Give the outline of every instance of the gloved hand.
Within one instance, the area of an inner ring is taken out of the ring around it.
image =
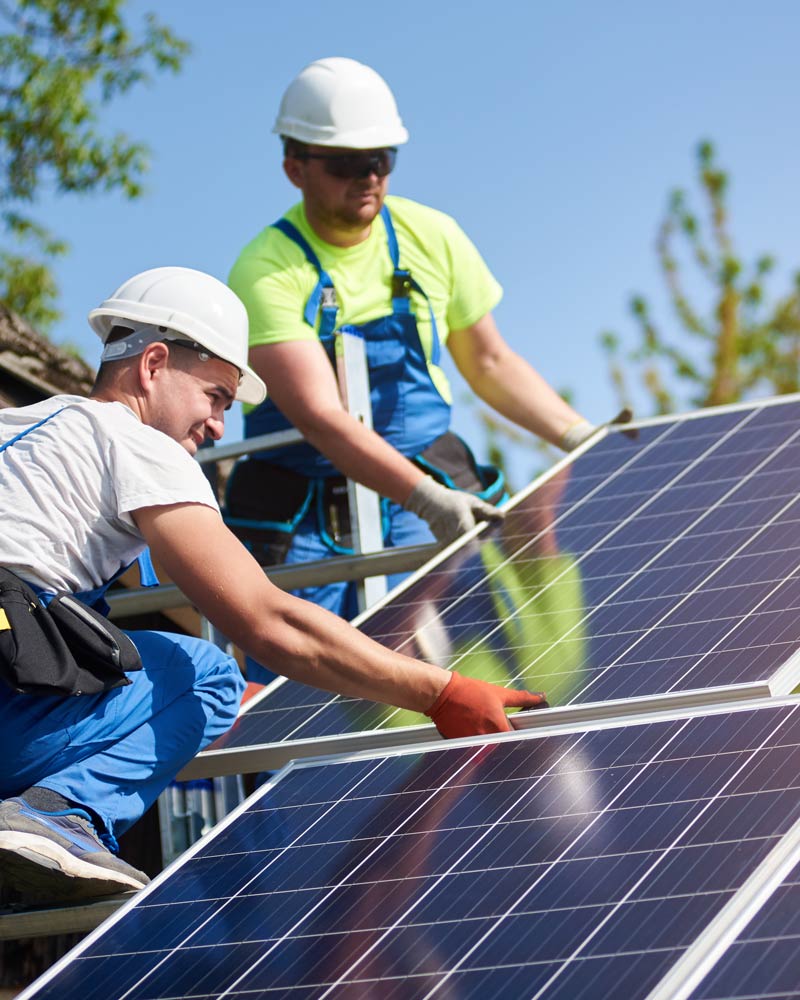
[[[505,688],[453,672],[444,689],[433,704],[425,713],[432,720],[443,737],[453,738],[510,731],[512,727],[504,710],[508,707],[531,708],[548,707],[545,694]]]
[[[633,412],[626,407],[611,420],[599,425],[594,425],[583,419],[568,427],[562,436],[559,446],[565,451],[572,451],[587,440],[594,434],[603,427],[630,422],[633,418]],[[629,434],[635,437],[637,432],[633,431]]]
[[[482,520],[494,521],[501,520],[505,515],[503,511],[485,502],[474,495],[463,491],[450,489],[441,485],[429,476],[425,476],[414,489],[404,505],[405,509],[411,511],[426,521],[437,540],[442,543],[451,542]]]

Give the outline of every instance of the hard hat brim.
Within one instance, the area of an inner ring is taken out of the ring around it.
[[[361,129],[350,132],[342,132],[331,128],[313,127],[301,122],[279,119],[274,125],[272,133],[311,145],[363,150],[370,149],[380,149],[402,145],[408,142],[409,134],[405,127],[399,126],[392,128]]]

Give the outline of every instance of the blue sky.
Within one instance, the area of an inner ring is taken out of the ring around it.
[[[506,291],[496,316],[507,340],[557,387],[571,387],[579,410],[597,423],[611,416],[616,404],[597,342],[599,331],[611,328],[632,339],[626,304],[633,290],[648,294],[665,327],[676,326],[665,299],[652,245],[670,188],[693,187],[695,145],[706,136],[716,143],[720,163],[732,172],[731,213],[737,246],[747,259],[767,250],[779,258],[775,290],[787,288],[789,271],[800,268],[800,190],[797,184],[800,4],[770,0],[757,5],[736,0],[676,0],[666,3],[406,0],[402,5],[311,0],[298,4],[229,0],[224,5],[185,0],[133,1],[132,15],[156,8],[160,17],[195,48],[179,77],[165,76],[110,107],[106,122],[151,145],[153,159],[145,197],[133,204],[112,195],[42,200],[36,214],[72,244],[72,253],[58,266],[65,316],[54,336],[77,343],[95,363],[99,346],[84,315],[132,272],[164,264],[190,265],[224,278],[242,245],[295,201],[293,190],[281,172],[279,145],[271,130],[281,93],[303,65],[325,55],[348,55],[376,67],[393,89],[412,140],[402,149],[390,189],[453,214],[475,242]],[[467,406],[458,402],[454,425],[481,449],[481,440]],[[519,483],[539,462],[523,449],[516,453]],[[241,437],[240,417],[233,413],[226,441]],[[455,376],[457,400],[465,387]]]

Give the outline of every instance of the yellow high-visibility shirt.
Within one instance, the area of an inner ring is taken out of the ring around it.
[[[400,267],[407,269],[431,301],[442,347],[450,331],[467,328],[497,306],[503,291],[471,241],[452,218],[446,214],[404,198],[389,196],[386,200],[396,232],[400,253]],[[250,346],[315,338],[317,333],[302,318],[306,303],[317,283],[317,274],[297,245],[270,225],[244,247],[231,272],[228,283],[248,308]],[[383,220],[377,217],[366,241],[347,249],[326,244],[310,228],[301,202],[293,206],[285,215],[309,243],[334,283],[339,310],[336,323],[358,325],[391,313],[391,281],[393,272]],[[411,292],[411,301],[432,380],[444,399],[451,402],[451,392],[444,372],[431,362],[432,337],[428,306],[421,294]]]

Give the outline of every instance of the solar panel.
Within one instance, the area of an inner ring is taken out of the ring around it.
[[[387,646],[490,681],[546,691],[552,706],[583,705],[741,685],[763,685],[774,694],[787,694],[800,679],[800,401],[785,399],[640,423],[635,428],[617,429],[516,497],[504,523],[438,558],[380,607],[362,617],[359,628]],[[304,752],[306,741],[417,724],[426,720],[416,714],[329,695],[282,679],[249,705],[232,731],[192,766],[191,773],[222,773],[224,749],[290,743],[282,759]]]
[[[784,998],[797,997],[800,985],[800,868],[795,868],[727,950],[696,989],[686,995],[691,1000],[747,1000],[754,997]]]
[[[800,810],[800,702],[797,698],[734,709],[727,708],[547,733],[521,733],[389,753],[308,761],[291,765],[29,990],[20,1000],[163,1000],[180,997],[419,998],[437,997],[572,1000],[602,996],[646,998],[783,847]],[[800,859],[800,844],[794,843],[793,865]]]

